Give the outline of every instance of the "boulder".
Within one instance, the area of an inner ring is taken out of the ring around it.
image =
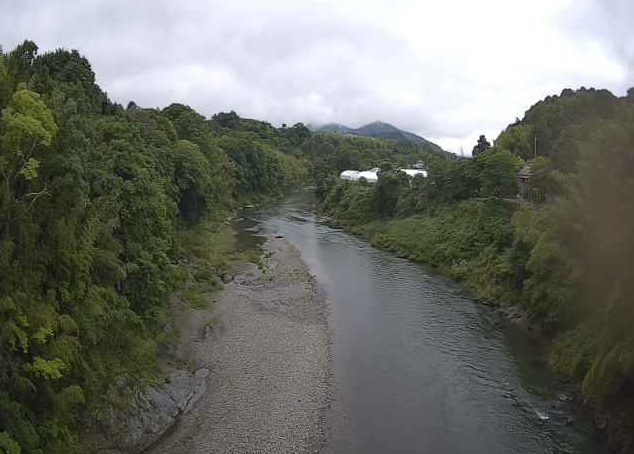
[[[133,453],[141,452],[152,444],[171,426],[175,423],[179,415],[191,408],[196,401],[201,397],[206,389],[209,370],[205,368],[201,368],[192,373],[182,370],[177,370],[171,373],[164,384],[142,390],[134,397],[131,405],[124,409],[110,409],[100,423],[100,432],[102,432],[103,448]]]

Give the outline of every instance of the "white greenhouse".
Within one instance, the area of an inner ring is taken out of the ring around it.
[[[343,170],[345,171],[341,172],[340,177],[341,179],[350,181],[354,181],[358,180],[358,177],[359,171],[353,170]]]
[[[378,180],[378,176],[379,168],[372,168],[374,169],[364,171],[348,170],[343,171],[340,175],[340,179],[351,181],[358,181],[364,179],[370,183],[376,183]]]
[[[348,170],[344,170],[340,175],[340,179],[350,181],[358,181],[364,179],[370,183],[376,183],[378,180],[378,172],[381,170],[378,168],[374,168],[369,170],[364,171]],[[428,174],[426,170],[416,169],[398,169],[398,171],[402,172],[412,178],[420,175],[425,178]]]

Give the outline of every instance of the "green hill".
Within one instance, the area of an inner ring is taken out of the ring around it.
[[[351,128],[341,124],[333,123],[324,125],[315,129],[318,132],[332,132],[350,135],[369,137],[401,141],[406,141],[421,145],[427,145],[435,148],[439,150],[441,149],[438,145],[422,137],[410,132],[402,130],[390,124],[378,121],[376,121],[357,128]]]

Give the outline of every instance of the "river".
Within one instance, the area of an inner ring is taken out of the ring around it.
[[[455,283],[422,266],[375,249],[359,238],[319,222],[307,194],[300,193],[264,210],[245,212],[246,224],[257,223],[266,233],[283,236],[300,250],[302,256],[324,291],[330,304],[335,401],[328,420],[330,440],[325,452],[344,453],[496,453],[597,452],[600,448],[586,416],[566,401],[565,388],[547,369],[539,341],[521,329],[503,320],[490,309],[478,304]]]

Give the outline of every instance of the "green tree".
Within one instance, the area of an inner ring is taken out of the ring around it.
[[[196,224],[233,207],[239,198],[271,196],[296,183],[307,173],[300,158],[286,151],[298,150],[305,131],[297,126],[291,139],[267,123],[235,117],[236,129],[226,128],[201,116],[189,107],[175,104],[161,111],[133,106],[126,110],[110,101],[97,84],[89,62],[76,51],[59,50],[38,56],[35,44],[27,42],[8,54],[0,53],[0,300],[0,452],[72,452],[80,423],[118,402],[126,391],[114,386],[115,380],[128,382],[128,387],[140,387],[157,377],[157,355],[166,315],[167,296],[177,282],[174,237],[178,229],[196,229]]]
[[[376,215],[380,218],[390,218],[395,215],[399,197],[402,186],[408,184],[407,177],[401,172],[387,171],[385,172],[380,172],[379,177],[374,192],[374,198],[373,202]]]
[[[7,70],[13,82],[13,89],[19,84],[28,82],[32,73],[32,66],[38,53],[38,47],[33,41],[26,40],[21,44],[19,45],[7,55]]]
[[[521,159],[515,156],[508,151],[493,148],[488,151],[479,155],[475,158],[476,176],[479,183],[479,193],[484,196],[511,197],[517,195],[517,173],[522,165]]]
[[[480,135],[478,139],[477,143],[473,148],[472,152],[472,156],[475,157],[483,153],[488,150],[491,146],[490,142],[486,139],[485,135]]]
[[[534,136],[533,129],[530,125],[524,124],[519,124],[510,126],[504,131],[500,135],[495,141],[495,147],[509,151],[513,154],[520,157],[525,160],[530,159],[534,157]]]

